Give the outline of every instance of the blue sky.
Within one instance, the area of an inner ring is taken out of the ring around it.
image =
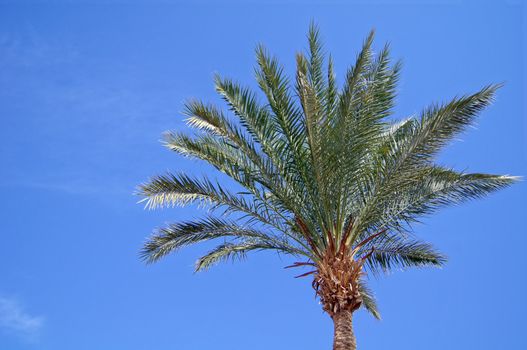
[[[269,253],[255,253],[244,263],[222,265],[201,274],[193,274],[192,265],[199,253],[211,247],[207,244],[186,249],[156,265],[146,266],[138,260],[138,249],[155,226],[201,214],[194,208],[146,212],[132,194],[136,185],[154,174],[176,169],[212,175],[211,169],[200,163],[184,160],[161,147],[159,134],[168,129],[183,129],[182,102],[192,96],[219,103],[211,81],[216,72],[253,86],[254,46],[263,42],[292,72],[295,52],[305,48],[305,34],[311,18],[319,23],[327,50],[332,52],[340,80],[370,28],[377,29],[376,49],[389,40],[395,57],[404,59],[404,66],[396,115],[401,118],[419,112],[424,106],[476,90],[488,83],[505,81],[494,105],[483,113],[477,125],[441,154],[439,161],[462,170],[520,175],[527,175],[526,74],[526,43],[527,7],[520,2],[430,1],[317,2],[295,1],[261,3],[234,1],[189,4],[166,1],[111,1],[112,5],[85,1],[0,1],[0,161],[0,188],[2,195],[0,229],[0,349],[131,349],[330,349],[332,324],[316,302],[308,279],[294,279],[295,272],[282,269],[289,261]],[[525,334],[527,306],[525,200],[527,194],[525,182],[483,200],[447,209],[416,227],[417,235],[432,242],[449,257],[449,263],[441,270],[428,269],[399,272],[372,281],[384,319],[378,322],[361,310],[354,319],[360,349],[527,349]]]

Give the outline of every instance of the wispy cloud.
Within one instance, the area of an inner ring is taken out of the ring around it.
[[[7,333],[14,334],[22,338],[27,341],[33,341],[37,340],[44,323],[44,317],[32,315],[25,311],[21,304],[15,299],[0,296],[0,331]]]

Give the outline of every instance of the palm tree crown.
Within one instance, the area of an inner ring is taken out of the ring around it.
[[[477,114],[491,103],[498,85],[489,85],[474,93],[426,108],[419,115],[395,122],[392,116],[401,64],[390,59],[388,45],[375,55],[372,51],[373,31],[365,40],[353,66],[347,71],[343,85],[339,88],[336,83],[332,60],[324,55],[317,28],[313,24],[308,33],[309,48],[307,54],[296,54],[296,80],[291,84],[276,59],[260,46],[256,50],[257,63],[256,80],[266,99],[264,104],[259,102],[256,94],[232,80],[215,76],[216,90],[229,107],[228,115],[212,105],[192,100],[184,106],[188,124],[195,133],[166,132],[164,139],[166,147],[187,157],[204,160],[243,186],[243,191],[232,191],[212,179],[180,173],[156,176],[138,187],[149,208],[200,203],[221,214],[207,216],[199,220],[174,223],[156,231],[143,246],[142,257],[151,263],[186,245],[222,238],[221,244],[197,260],[196,270],[200,271],[220,261],[242,257],[250,251],[272,250],[296,256],[301,260],[291,266],[310,266],[310,271],[301,275],[313,275],[313,286],[321,299],[325,311],[333,317],[341,310],[353,311],[362,306],[379,318],[374,299],[364,282],[364,274],[384,272],[396,267],[441,266],[446,258],[427,243],[417,240],[411,232],[412,223],[442,207],[481,197],[511,184],[516,177],[462,172],[433,163],[438,151],[473,122]]]

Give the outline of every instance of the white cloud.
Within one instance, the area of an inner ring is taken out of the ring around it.
[[[37,339],[43,325],[44,319],[40,316],[35,316],[26,312],[17,300],[0,296],[0,330],[7,333],[15,334],[26,340],[33,341]]]

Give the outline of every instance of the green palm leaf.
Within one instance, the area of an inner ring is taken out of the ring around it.
[[[187,122],[193,132],[166,132],[164,141],[165,146],[181,155],[208,163],[234,181],[231,186],[209,179],[180,173],[156,176],[138,187],[138,192],[149,209],[192,204],[207,207],[215,216],[172,224],[155,231],[140,253],[144,260],[153,262],[185,246],[211,240],[220,240],[219,245],[198,260],[195,271],[201,271],[219,262],[244,258],[251,251],[270,250],[307,259],[293,267],[310,266],[314,269],[301,275],[314,275],[313,285],[327,312],[332,314],[343,308],[352,312],[361,305],[376,318],[380,317],[373,295],[364,282],[365,276],[402,268],[443,265],[447,259],[429,244],[412,237],[412,224],[442,208],[485,196],[517,181],[518,177],[461,172],[435,164],[435,157],[450,142],[473,124],[477,115],[492,102],[499,84],[487,86],[472,94],[454,98],[446,103],[432,105],[419,114],[397,122],[393,116],[401,65],[391,59],[389,45],[374,53],[372,32],[368,35],[352,67],[348,69],[341,87],[337,84],[332,57],[326,59],[318,28],[312,23],[307,36],[309,50],[296,56],[296,76],[292,84],[277,59],[261,46],[256,49],[256,80],[262,96],[228,78],[215,77],[215,89],[228,107],[228,111],[198,100],[191,100],[184,105]]]

